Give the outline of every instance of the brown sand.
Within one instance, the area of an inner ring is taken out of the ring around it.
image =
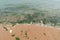
[[[16,40],[15,37],[19,37],[20,39],[21,40],[60,40],[60,30],[53,28],[46,27],[42,27],[39,25],[32,24],[30,25],[24,24],[26,25],[21,24],[19,25],[15,25],[15,28],[10,26],[6,26],[13,30],[12,34],[11,32],[10,34],[9,31],[3,30],[5,29],[1,26],[3,25],[0,25],[0,40]],[[11,36],[14,34],[16,36]]]

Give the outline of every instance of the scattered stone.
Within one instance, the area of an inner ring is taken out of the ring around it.
[[[12,30],[8,31],[11,33],[12,33]]]

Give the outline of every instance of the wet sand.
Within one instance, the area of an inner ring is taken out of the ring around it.
[[[40,25],[30,24],[32,25],[22,24],[18,24],[14,26],[16,27],[13,27],[10,25],[5,26],[10,29],[7,31],[3,28],[2,24],[0,24],[0,40],[17,40],[14,38],[19,37],[20,40],[60,40],[60,30],[58,29],[46,27],[43,26],[43,27]],[[10,34],[9,30],[13,30],[12,31]]]

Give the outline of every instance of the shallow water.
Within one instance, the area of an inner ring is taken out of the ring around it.
[[[4,5],[11,4],[24,4],[33,5],[38,8],[41,8],[39,7],[44,8],[48,8],[49,9],[50,8],[55,9],[59,8],[58,9],[60,8],[60,1],[58,0],[0,0],[0,8],[4,8],[6,6]]]

